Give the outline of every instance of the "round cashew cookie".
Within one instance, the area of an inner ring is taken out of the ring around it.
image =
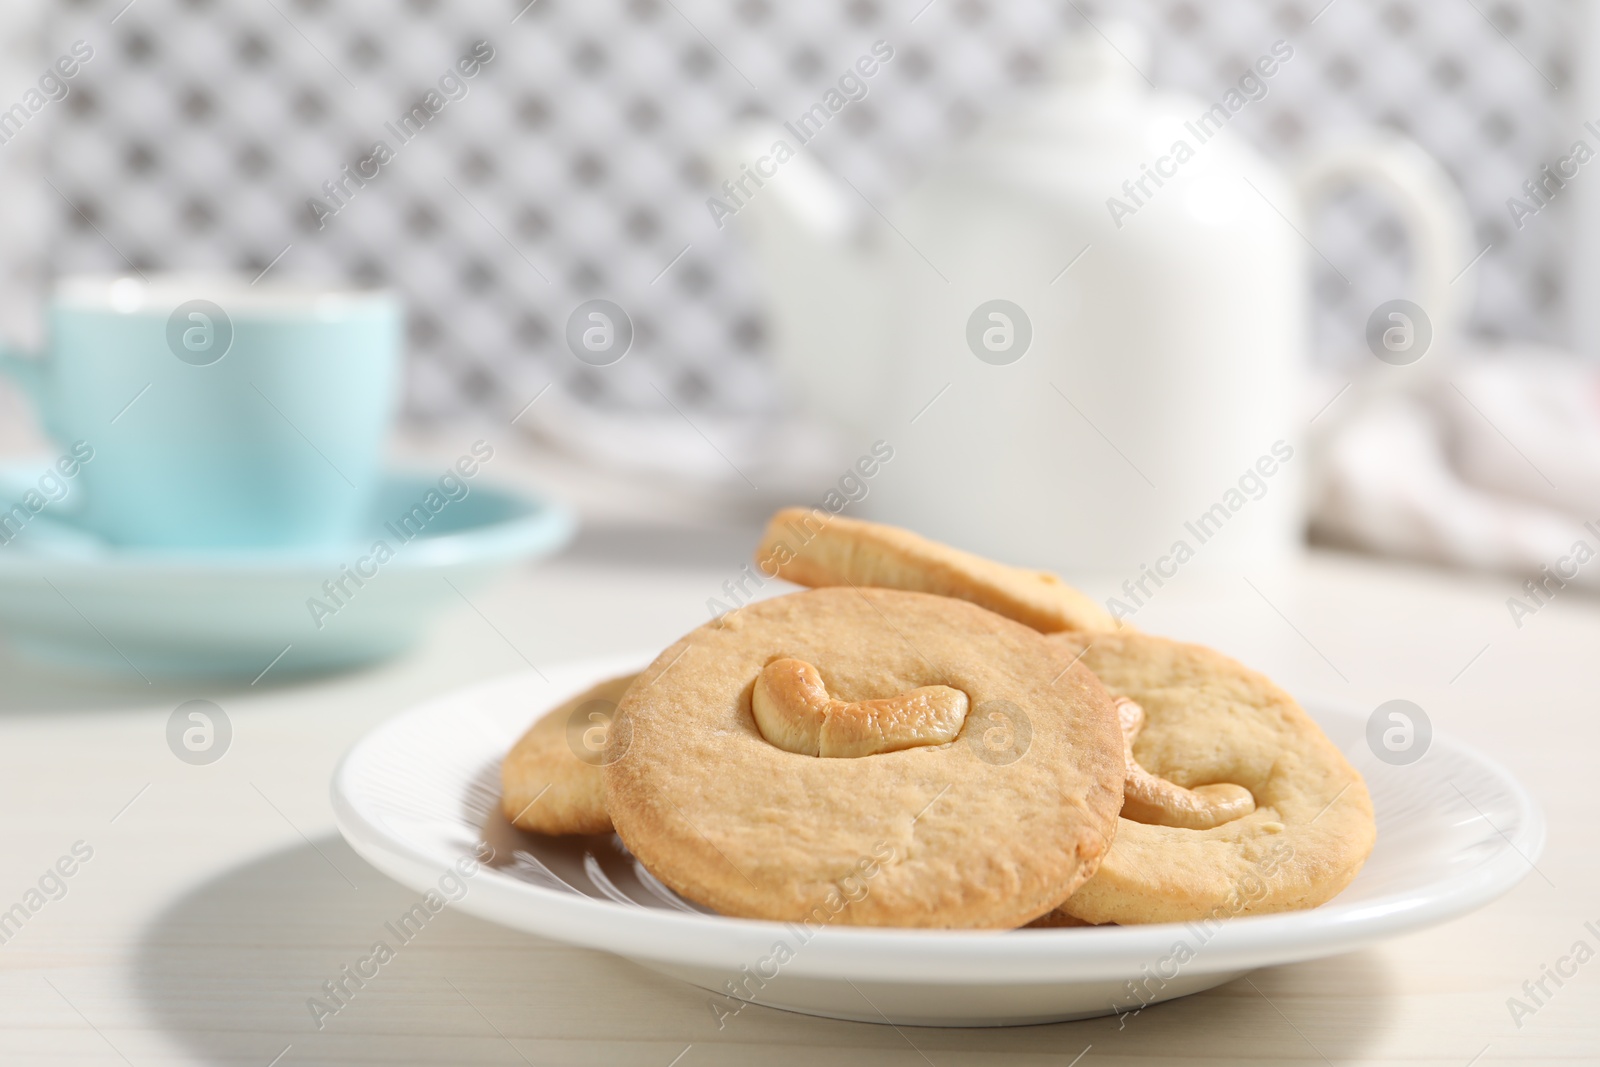
[[[1292,698],[1265,677],[1208,648],[1136,633],[1112,635],[1053,635],[1045,639],[1080,659],[1118,700],[1131,699],[1144,714],[1131,747],[1136,763],[1130,769],[1127,807],[1118,828],[1114,844],[1095,876],[1063,904],[1058,914],[1091,922],[1124,924],[1210,920],[1315,907],[1336,895],[1355,877],[1371,851],[1376,834],[1371,801],[1362,777]],[[1202,828],[1190,828],[1208,803],[1225,821]],[[1249,791],[1240,816],[1236,798],[1240,786]],[[1145,788],[1136,803],[1134,782],[1142,777]],[[1170,824],[1155,824],[1165,803]]]
[[[1111,700],[1095,678],[1033,630],[961,600],[895,590],[826,588],[756,602],[694,631],[660,654],[620,703],[618,738],[627,728],[626,752],[604,766],[606,801],[619,836],[651,872],[682,895],[728,915],[805,923],[948,928],[1013,928],[1047,913],[1095,871],[1114,833],[1124,774],[1121,736]]]
[[[613,827],[605,805],[601,765],[606,735],[619,701],[638,675],[632,674],[606,680],[580,693],[547,712],[519,739],[502,762],[502,808],[507,818],[519,828],[552,835],[610,833]]]
[[[762,572],[808,587],[869,586],[930,593],[968,601],[1046,633],[1062,631],[1114,632],[1134,629],[1130,623],[1119,622],[1094,600],[1050,573],[1013,567],[944,545],[898,527],[838,516],[818,508],[789,507],[778,511],[770,520],[754,557]]]

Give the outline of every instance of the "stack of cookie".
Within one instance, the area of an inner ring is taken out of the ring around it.
[[[786,509],[773,517],[756,555],[763,572],[808,588],[732,611],[682,637],[640,674],[607,681],[543,715],[511,750],[503,765],[503,809],[517,827],[544,834],[616,834],[649,871],[684,897],[727,915],[795,922],[913,927],[990,928],[1206,920],[1319,906],[1343,889],[1363,865],[1376,837],[1370,798],[1360,776],[1293,699],[1263,676],[1211,650],[1139,633],[1054,576],[997,564],[897,529],[805,509]]]

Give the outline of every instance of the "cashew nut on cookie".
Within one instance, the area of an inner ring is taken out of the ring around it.
[[[949,742],[957,737],[968,713],[969,701],[965,693],[943,685],[925,686],[887,698],[850,702],[830,697],[818,670],[810,664],[794,658],[778,658],[767,665],[758,677],[752,693],[752,709],[761,734],[775,746],[797,754],[825,757],[857,757]]]
[[[1235,784],[1210,784],[1188,789],[1152,774],[1140,765],[1134,755],[1133,744],[1145,721],[1145,713],[1139,704],[1125,697],[1115,697],[1115,703],[1124,736],[1127,770],[1122,817],[1140,823],[1200,830],[1212,828],[1249,814],[1255,810],[1255,801],[1249,790]]]

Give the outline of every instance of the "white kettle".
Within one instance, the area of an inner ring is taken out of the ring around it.
[[[754,247],[782,378],[809,410],[895,449],[861,506],[864,513],[1008,562],[1135,579],[1153,570],[1170,578],[1179,566],[1236,570],[1292,558],[1301,542],[1304,412],[1300,380],[1309,354],[1306,201],[1347,180],[1373,180],[1395,195],[1409,227],[1416,278],[1407,297],[1427,310],[1436,343],[1454,327],[1456,295],[1448,280],[1471,258],[1461,197],[1432,158],[1399,138],[1372,138],[1325,153],[1293,185],[1228,127],[1236,113],[1265,96],[1296,60],[1292,42],[1276,42],[1213,104],[1149,90],[1142,77],[1141,40],[1121,28],[1072,37],[1061,52],[1051,84],[983,131],[895,207],[868,206],[854,188],[836,182],[801,148],[741,207],[733,223]],[[731,166],[771,150],[785,130],[748,129],[724,159]]]

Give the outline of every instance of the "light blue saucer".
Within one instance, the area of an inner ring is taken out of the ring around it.
[[[273,676],[322,671],[370,663],[400,653],[421,639],[429,623],[515,563],[553,553],[569,541],[576,527],[571,512],[551,500],[473,481],[465,498],[446,502],[435,513],[420,505],[437,486],[431,474],[391,473],[386,477],[360,537],[339,548],[259,549],[211,553],[117,548],[72,525],[70,497],[46,506],[9,542],[0,544],[0,636],[24,656],[151,677],[204,675],[254,679],[271,666]],[[19,498],[8,493],[39,477],[32,464],[0,469],[0,507]],[[380,540],[392,553],[385,563],[374,550]]]

